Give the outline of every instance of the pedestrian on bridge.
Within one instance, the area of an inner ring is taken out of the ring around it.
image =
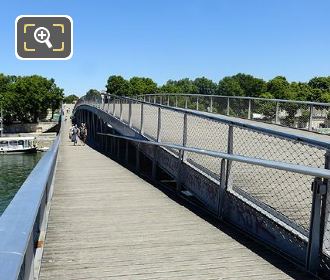
[[[77,144],[78,140],[79,130],[77,124],[75,125],[74,126],[72,130],[72,135],[71,140],[74,144],[74,146]]]
[[[85,123],[82,123],[80,129],[80,138],[84,144],[83,145],[87,144],[86,143],[87,135],[87,128]]]

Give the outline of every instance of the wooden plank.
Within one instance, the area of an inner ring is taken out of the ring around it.
[[[242,279],[307,279],[306,275],[298,270],[294,266],[275,256],[269,255],[269,262],[225,233],[172,200],[163,193],[115,162],[87,146],[73,146],[64,132],[59,155],[59,160],[55,180],[55,185],[40,275],[40,279]],[[278,266],[285,267],[286,272],[280,270]],[[69,130],[67,124],[63,131]]]

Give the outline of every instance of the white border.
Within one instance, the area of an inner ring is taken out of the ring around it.
[[[22,60],[68,60],[72,58],[73,54],[73,20],[70,16],[66,15],[21,15],[17,17],[15,21],[15,54],[17,59]],[[17,25],[19,20],[24,17],[64,17],[68,19],[70,21],[71,25],[71,50],[70,55],[64,58],[24,58],[20,56],[19,55],[17,51]]]

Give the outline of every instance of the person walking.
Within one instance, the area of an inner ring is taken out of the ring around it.
[[[74,146],[77,144],[78,140],[79,130],[77,126],[77,125],[78,124],[74,125],[72,132],[72,135],[71,140],[74,144]]]
[[[86,143],[87,135],[87,128],[85,123],[83,123],[81,124],[80,133],[80,138],[84,144],[83,145],[87,144]]]
[[[72,139],[73,132],[74,126],[75,125],[72,125],[69,130],[69,136],[70,142]]]

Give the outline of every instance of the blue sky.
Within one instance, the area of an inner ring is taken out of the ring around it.
[[[306,81],[315,76],[330,75],[330,0],[165,0],[95,0],[91,1],[81,0],[2,0],[0,14],[0,73],[23,75],[38,74],[55,78],[57,84],[65,89],[66,94],[82,95],[90,88],[103,89],[109,75],[119,74],[127,78],[134,76],[149,76],[160,85],[169,79],[177,79],[185,77],[194,78],[198,76],[205,76],[216,81],[225,76],[242,72],[252,74],[267,80],[277,75],[284,75],[291,81]],[[70,61],[20,61],[15,57],[14,44],[14,19],[21,14],[68,14],[74,19],[74,55]]]

